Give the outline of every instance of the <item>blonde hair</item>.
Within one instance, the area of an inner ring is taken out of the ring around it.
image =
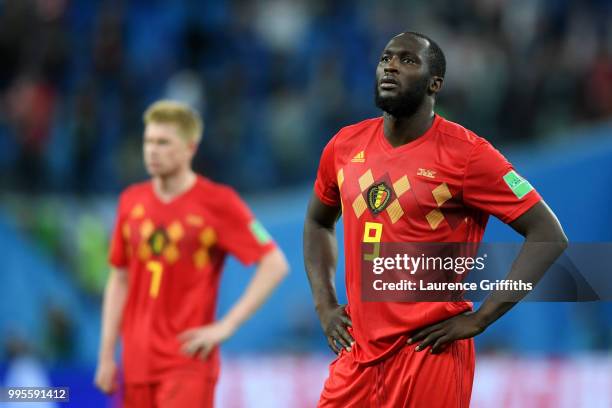
[[[177,101],[169,100],[160,100],[155,102],[147,108],[143,115],[143,120],[145,125],[152,123],[169,123],[176,124],[179,130],[179,134],[188,141],[197,143],[200,141],[203,131],[203,122],[198,112],[186,104]]]

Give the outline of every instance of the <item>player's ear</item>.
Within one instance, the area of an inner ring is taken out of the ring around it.
[[[193,155],[191,156],[195,155],[199,144],[197,142],[193,141],[189,141],[188,144],[188,146],[190,153]]]
[[[190,143],[190,151],[191,159],[194,160],[192,159],[196,156],[199,145],[199,142],[195,142],[195,141]]]
[[[433,76],[430,78],[429,87],[429,92],[432,94],[437,94],[442,88],[444,80],[444,78],[439,76]]]

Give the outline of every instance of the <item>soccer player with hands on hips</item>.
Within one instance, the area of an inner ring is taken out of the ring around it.
[[[338,355],[331,365],[319,402],[319,407],[420,407],[469,407],[475,364],[473,339],[517,303],[497,301],[490,295],[475,312],[470,302],[364,302],[361,296],[361,246],[363,242],[432,243],[454,242],[475,243],[481,242],[489,215],[497,217],[524,237],[524,244],[506,278],[536,282],[567,246],[567,239],[556,217],[537,192],[489,142],[467,129],[434,113],[435,99],[444,82],[446,63],[442,50],[431,38],[415,32],[405,32],[392,38],[383,50],[376,69],[375,102],[384,115],[342,128],[329,142],[323,151],[304,226],[304,258],[316,309],[329,345]],[[339,305],[334,284],[337,256],[335,223],[343,216],[347,305]],[[385,199],[370,199],[380,191]],[[528,245],[535,242],[549,243],[543,246]]]
[[[118,389],[118,370],[114,352],[120,336],[122,341],[123,407],[213,407],[214,391],[219,371],[219,344],[231,337],[245,320],[249,318],[270,295],[288,272],[288,265],[283,254],[235,191],[195,173],[190,166],[203,131],[202,121],[196,112],[182,103],[163,100],[151,105],[144,114],[143,156],[151,180],[128,187],[120,196],[109,256],[111,268],[104,296],[102,316],[102,330],[95,384],[104,393],[112,393]],[[257,264],[256,271],[243,295],[221,319],[215,321],[216,303],[220,278],[225,259],[230,253],[245,265]]]

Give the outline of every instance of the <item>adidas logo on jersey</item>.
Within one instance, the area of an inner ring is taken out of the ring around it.
[[[361,151],[355,155],[352,159],[351,162],[357,163],[361,163],[365,162],[365,155],[364,151]]]

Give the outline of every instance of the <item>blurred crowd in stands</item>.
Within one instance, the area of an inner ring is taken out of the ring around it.
[[[206,131],[194,166],[204,174],[244,191],[262,191],[312,181],[322,147],[341,126],[379,114],[373,104],[373,76],[380,52],[391,35],[406,30],[423,32],[435,39],[446,53],[448,64],[445,87],[439,99],[438,112],[461,123],[498,144],[540,140],[571,127],[612,118],[612,2],[605,0],[419,0],[415,1],[389,0],[328,1],[316,0],[219,0],[215,1],[135,0],[128,1],[0,0],[0,189],[25,192],[112,193],[145,176],[141,160],[142,111],[154,100],[165,96],[189,102],[203,113]]]

